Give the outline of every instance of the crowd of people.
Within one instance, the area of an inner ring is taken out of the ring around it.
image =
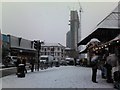
[[[38,69],[44,70],[42,69],[47,69],[49,67],[53,67],[54,62],[53,64],[53,62],[49,63],[46,61],[47,62],[39,61],[39,62],[38,64],[38,60],[34,58],[36,57],[30,57],[29,59],[25,57],[18,57],[16,63],[15,61],[15,65],[17,68],[17,73],[15,74],[19,73],[19,65],[23,64],[24,66],[24,70],[26,74],[27,72],[27,71],[26,67],[30,69],[32,73],[33,72],[35,71],[33,70],[38,71],[40,70]],[[27,67],[26,65],[27,63]],[[38,67],[38,65],[39,65],[39,66]]]
[[[120,57],[118,53],[117,55],[114,51],[114,50],[109,51],[105,49],[101,51],[95,50],[93,50],[92,55],[91,61],[92,71],[92,82],[97,83],[98,83],[96,80],[97,73],[97,69],[100,69],[101,71],[101,77],[104,79],[106,79],[107,83],[112,83],[117,82],[117,85],[120,85]],[[118,86],[119,87],[120,89],[120,86]]]

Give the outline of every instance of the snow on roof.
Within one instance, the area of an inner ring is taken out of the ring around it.
[[[42,44],[42,46],[64,46],[62,44],[58,43],[48,43],[44,42],[46,43]]]
[[[120,13],[119,9],[120,3],[111,13],[100,22],[97,26],[97,28],[120,28],[118,24],[118,21],[120,17]]]
[[[71,48],[67,48],[69,47],[65,48],[67,50],[71,50]]]
[[[66,60],[74,60],[74,58],[66,58]]]

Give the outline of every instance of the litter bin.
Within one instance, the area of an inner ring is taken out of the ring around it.
[[[23,78],[21,77],[25,77],[25,71],[24,73],[25,69],[25,65],[23,64],[19,64],[17,68],[17,76]]]

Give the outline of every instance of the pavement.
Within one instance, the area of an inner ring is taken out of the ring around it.
[[[28,71],[28,72],[25,77],[26,78],[18,78],[15,74],[7,76],[4,77],[0,79],[1,81],[2,79],[2,83],[0,83],[3,86],[0,88],[104,88],[113,89],[113,84],[107,83],[106,80],[101,78],[101,71],[98,70],[97,75],[97,79],[98,83],[93,83],[91,80],[91,70],[92,72],[91,68],[71,66],[59,66],[61,67],[56,67],[45,69],[47,70],[43,70],[32,72]]]

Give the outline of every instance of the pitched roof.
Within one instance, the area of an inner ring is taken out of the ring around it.
[[[92,38],[96,38],[101,41],[103,42],[108,41],[115,38],[116,36],[120,34],[120,3],[112,12],[99,23],[91,34],[90,34],[85,38],[78,43],[78,47],[80,45],[86,45]]]
[[[120,13],[119,8],[118,10],[119,4],[112,12],[99,23],[96,28],[120,28],[119,23],[118,24],[120,17]]]

